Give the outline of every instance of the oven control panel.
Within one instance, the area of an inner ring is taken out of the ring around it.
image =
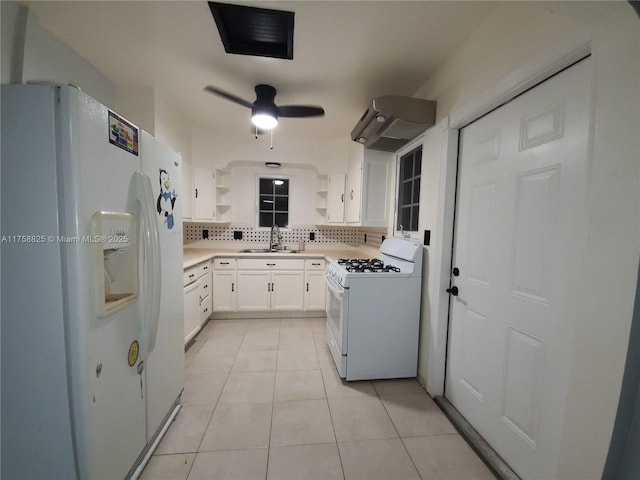
[[[345,278],[346,270],[340,265],[336,262],[332,262],[329,266],[326,273],[327,277],[331,278],[341,285],[345,287]]]

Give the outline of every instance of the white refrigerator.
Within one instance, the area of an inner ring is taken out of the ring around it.
[[[3,85],[1,93],[1,393],[1,478],[6,479],[117,479],[135,476],[179,408],[184,379],[182,276],[181,156],[76,88],[45,85]]]

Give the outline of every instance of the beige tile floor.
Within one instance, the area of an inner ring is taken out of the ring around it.
[[[325,319],[210,320],[186,354],[186,375],[182,409],[144,471],[142,480],[259,479],[323,480],[340,479],[386,480],[417,479],[467,480],[495,478],[461,437],[432,400],[414,379],[353,382],[345,382],[339,378],[324,339]]]

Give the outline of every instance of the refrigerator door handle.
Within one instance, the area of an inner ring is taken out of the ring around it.
[[[161,283],[161,265],[159,229],[152,206],[154,203],[150,177],[140,172],[135,172],[136,198],[140,205],[140,210],[145,228],[143,233],[145,277],[144,286],[144,309],[142,329],[142,346],[145,356],[154,349],[158,326],[159,318]]]

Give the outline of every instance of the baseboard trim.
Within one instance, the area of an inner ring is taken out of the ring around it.
[[[445,397],[437,397],[433,399],[449,419],[460,434],[496,476],[500,480],[522,480],[496,452],[491,447],[458,411]]]

